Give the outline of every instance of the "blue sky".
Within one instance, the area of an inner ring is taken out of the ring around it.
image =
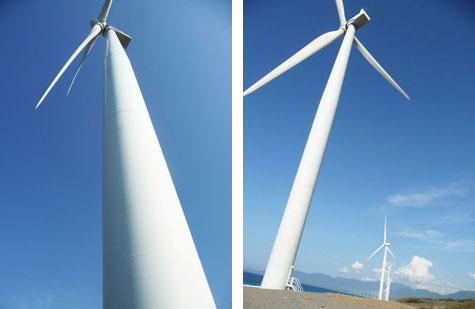
[[[99,38],[87,59],[68,98],[66,92],[75,70],[77,61],[64,75],[37,111],[34,107],[51,80],[89,31],[89,20],[98,16],[103,1],[2,1],[0,5],[0,26],[3,41],[1,78],[2,108],[0,115],[0,203],[1,207],[0,224],[0,308],[102,308],[101,226],[102,180],[102,98],[104,39]],[[230,308],[231,298],[231,1],[145,1],[115,0],[107,21],[133,37],[127,52],[140,85],[178,193],[217,305],[221,308]]]
[[[388,237],[396,257],[393,275],[395,281],[444,293],[462,289],[475,290],[475,262],[475,138],[475,99],[473,69],[475,61],[471,55],[475,49],[475,38],[470,31],[475,25],[475,5],[473,1],[421,0],[382,1],[378,0],[345,1],[346,15],[348,19],[364,8],[372,20],[356,32],[356,36],[410,96],[412,100],[408,102],[368,64],[353,46],[337,112],[295,265],[297,270],[375,281],[378,275],[374,270],[381,267],[382,254],[369,261],[365,259],[382,243],[384,214],[388,214]],[[341,39],[244,99],[244,268],[261,270],[265,268],[317,106],[341,43]],[[334,1],[268,1],[244,1],[244,88],[248,87],[320,34],[336,29],[339,23]]]

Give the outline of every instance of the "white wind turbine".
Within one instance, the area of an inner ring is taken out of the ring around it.
[[[389,299],[390,293],[390,289],[391,283],[392,281],[390,276],[392,268],[394,264],[389,264],[386,269],[388,274],[387,277],[386,281],[385,294],[385,300],[388,301]]]
[[[348,21],[346,19],[342,0],[335,0],[340,22],[339,29],[324,34],[318,37],[246,90],[243,95],[248,95],[301,62],[339,38],[344,35],[343,41],[334,64],[319,105],[295,179],[263,279],[261,287],[272,289],[284,289],[289,279],[289,271],[294,263],[318,175],[338,103],[352,44],[354,44],[367,61],[393,86],[408,99],[407,95],[372,56],[355,36],[355,31],[363,26],[369,21],[369,17],[364,10]]]
[[[177,194],[132,67],[124,49],[131,38],[105,22],[113,0],[106,0],[99,17],[91,21],[92,30],[65,64],[48,88],[36,106],[40,105],[53,86],[76,57],[86,47],[73,81],[97,37],[101,34],[107,38],[104,66],[103,145],[103,309],[130,308],[139,309],[162,308],[201,308],[205,309],[216,308]]]
[[[394,255],[389,248],[390,244],[390,243],[386,241],[386,218],[385,216],[384,231],[384,236],[382,245],[371,254],[368,258],[368,260],[370,259],[378,252],[384,247],[383,263],[382,266],[381,271],[380,286],[379,290],[378,299],[382,300],[383,293],[383,289],[385,277],[386,265],[387,255],[388,251],[395,259]]]

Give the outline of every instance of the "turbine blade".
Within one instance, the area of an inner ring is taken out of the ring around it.
[[[393,256],[391,257],[396,258],[395,256],[389,248],[388,246],[388,252]],[[392,265],[391,264],[391,266],[392,266]]]
[[[104,4],[102,9],[98,18],[99,21],[105,22],[107,17],[109,13],[112,2],[112,0],[106,0]]]
[[[403,95],[409,100],[410,100],[410,98],[402,89],[391,77],[382,67],[368,51],[356,37],[355,36],[354,41],[354,42],[357,48],[368,62],[394,87]]]
[[[386,216],[385,216],[384,231],[384,239],[383,243],[386,243]]]
[[[343,1],[341,0],[335,0],[337,9],[340,22],[340,26],[342,26],[346,24],[346,20],[344,8]]]
[[[76,78],[89,52],[94,44],[96,39],[97,39],[97,36],[96,36],[88,43],[82,57],[75,74],[71,82],[70,86],[68,90],[67,94],[68,96],[70,92]]]
[[[384,242],[380,247],[373,252],[367,259],[368,260],[372,258],[376,253],[384,247]]]
[[[54,79],[41,98],[37,104],[35,108],[36,109],[38,108],[52,88],[72,62],[86,45],[93,39],[98,36],[101,31],[101,27],[98,25],[94,25],[94,26],[91,30],[90,34],[87,37],[76,50],[59,72]]]
[[[298,64],[325,47],[334,41],[344,33],[344,30],[338,28],[338,30],[329,32],[322,35],[318,37],[311,42],[295,54],[289,58],[284,62],[246,90],[243,95],[245,96],[255,91],[272,80]]]

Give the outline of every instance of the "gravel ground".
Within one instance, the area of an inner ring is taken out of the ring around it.
[[[371,299],[362,298],[339,294],[324,293],[299,292],[275,290],[271,290],[245,286],[243,292],[243,305],[244,309],[283,309],[296,308],[309,309],[324,308],[329,309],[348,308],[353,309],[372,308],[395,309],[414,309],[406,305],[393,302],[388,302]]]

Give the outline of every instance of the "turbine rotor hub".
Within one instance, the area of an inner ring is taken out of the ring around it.
[[[96,19],[92,19],[89,24],[91,28],[95,26],[93,25],[97,25],[96,24],[100,26],[101,28],[101,33],[103,32],[107,25],[105,21],[106,20],[102,21],[101,20],[94,18]]]

